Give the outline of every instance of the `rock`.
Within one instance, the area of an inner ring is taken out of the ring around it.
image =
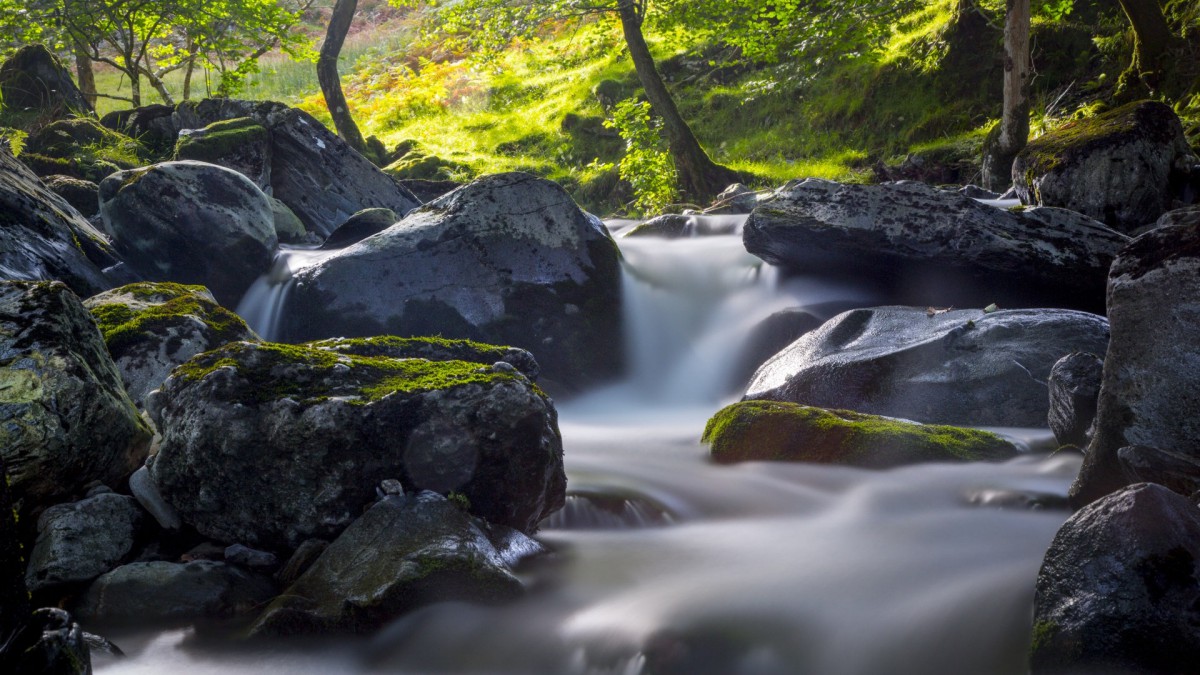
[[[180,103],[172,119],[177,129],[199,128],[221,120],[249,117],[269,131],[271,142],[271,194],[286,204],[304,223],[307,229],[323,237],[328,236],[334,227],[362,209],[373,207],[389,208],[399,215],[405,214],[421,204],[414,196],[307,113],[279,103],[240,101],[223,98]]]
[[[445,180],[460,172],[466,171],[469,167],[453,160],[449,160],[417,150],[406,153],[403,157],[392,162],[383,168],[383,172],[396,180]]]
[[[7,642],[0,646],[0,667],[4,667],[4,672],[16,675],[88,675],[92,674],[88,636],[66,611],[56,608],[43,608],[35,611],[15,635],[6,635]]]
[[[124,286],[89,298],[83,302],[95,318],[130,397],[140,407],[147,393],[159,387],[173,369],[198,354],[235,341],[260,339],[239,316],[220,306],[206,288],[170,283],[140,283]]]
[[[129,479],[130,492],[139,503],[158,523],[162,529],[174,531],[181,529],[182,523],[176,511],[163,499],[154,482],[150,477],[148,467],[142,466]]]
[[[31,610],[28,591],[25,582],[26,565],[23,555],[21,540],[24,538],[19,530],[14,505],[14,496],[10,490],[4,454],[0,454],[0,609],[0,636],[9,636],[23,625]],[[0,646],[0,663],[3,663],[4,651]]]
[[[1200,637],[1194,627],[1200,623],[1200,512],[1189,500],[1155,484],[1138,484],[1114,493],[1079,510],[1060,529],[1048,551],[1037,579],[1031,671],[1036,674],[1067,673],[1184,673],[1200,656]]]
[[[1179,119],[1171,108],[1160,102],[1141,100],[1091,118],[1070,122],[1031,141],[1018,155],[1013,166],[1014,185],[1022,203],[1061,207],[1076,211],[1101,221],[1120,232],[1129,232],[1153,222],[1171,207],[1173,195],[1170,186],[1174,176],[1186,170],[1196,159],[1189,147]]]
[[[227,563],[253,569],[270,571],[279,567],[279,560],[275,555],[269,552],[252,549],[241,544],[234,544],[224,549],[224,559]]]
[[[5,214],[5,225],[0,230],[0,278],[11,280],[33,280],[54,279],[61,280],[81,295],[90,295],[112,287],[102,268],[118,262],[106,238],[63,199],[45,187],[29,169],[15,159],[7,149],[7,144],[0,143],[0,212]]]
[[[95,115],[92,107],[85,99],[68,72],[57,58],[40,43],[21,47],[0,66],[0,97],[6,108],[15,111],[32,110],[43,116],[63,117],[71,113],[86,116]]]
[[[161,628],[163,624],[181,624],[203,619],[225,619],[254,612],[277,594],[277,588],[268,578],[221,562],[200,560],[186,563],[155,562],[135,563],[124,565],[98,578],[80,599],[76,612],[80,619],[86,622],[109,624],[117,623],[136,624]]]
[[[330,542],[319,539],[310,539],[301,543],[278,574],[277,578],[283,587],[291,587],[312,565],[328,547]]]
[[[643,237],[647,236],[671,239],[686,237],[691,234],[689,226],[695,220],[690,216],[671,214],[658,216],[629,229],[622,234],[623,237]]]
[[[276,235],[280,243],[291,244],[298,244],[313,243],[313,236],[306,229],[303,223],[287,205],[274,197],[270,197]]]
[[[352,356],[307,346],[239,342],[201,355],[177,369],[160,390],[161,406],[152,410],[163,438],[150,472],[165,499],[199,532],[218,541],[243,543],[257,548],[290,550],[309,538],[334,538],[375,498],[375,486],[387,478],[401,478],[405,489],[460,493],[470,500],[472,513],[497,523],[531,531],[540,519],[561,505],[565,487],[561,443],[553,403],[519,373],[498,373],[470,362]]]
[[[1087,217],[1060,209],[1001,210],[958,194],[910,182],[875,185],[845,185],[812,178],[788,183],[762,202],[749,217],[742,234],[746,249],[763,260],[798,272],[825,274],[878,283],[895,303],[947,306],[983,306],[993,302],[1008,306],[1050,305],[1103,312],[1105,275],[1113,258],[1128,238]]]
[[[265,610],[250,631],[258,635],[325,634],[339,632],[362,633],[372,631],[406,612],[426,604],[449,601],[499,602],[516,598],[523,588],[477,522],[452,502],[439,495],[427,492],[405,498],[391,496],[379,501],[342,533],[304,574]]]
[[[975,185],[965,185],[955,191],[961,195],[972,199],[981,200],[996,200],[1001,199],[1001,194],[983,188]]]
[[[992,433],[955,427],[918,424],[910,421],[840,410],[828,410],[791,403],[767,401],[743,401],[723,408],[708,421],[701,441],[710,444],[711,457],[718,463],[749,461],[797,461],[876,468],[886,468],[922,462],[994,461],[1012,458],[1018,453],[1012,443]]]
[[[1194,227],[1200,226],[1200,205],[1195,205],[1177,209],[1164,213],[1156,222],[1155,227],[1167,227],[1183,225],[1188,225]]]
[[[43,128],[31,136],[20,159],[40,175],[63,174],[97,183],[114,172],[143,165],[143,149],[138,142],[126,136],[106,128],[92,118],[73,118],[55,122]]]
[[[537,379],[541,369],[529,351],[512,347],[499,346],[470,341],[428,337],[401,338],[393,336],[377,336],[368,338],[334,338],[308,343],[314,347],[339,353],[368,357],[384,357],[396,359],[418,358],[433,361],[465,361],[487,365],[502,362],[510,364],[532,381]]]
[[[788,308],[774,313],[752,328],[741,348],[733,374],[732,381],[737,389],[744,389],[745,384],[762,365],[773,356],[804,335],[820,327],[826,322],[806,308]]]
[[[88,312],[64,284],[53,282],[4,282],[0,284],[0,352],[3,356],[0,378],[0,449],[5,460],[14,494],[25,501],[25,507],[54,504],[75,493],[95,479],[109,485],[120,485],[145,459],[150,433],[126,394],[100,334]]]
[[[395,213],[391,209],[381,208],[369,208],[355,213],[343,223],[334,229],[321,248],[326,250],[344,248],[386,229],[399,220]]]
[[[740,183],[733,183],[717,196],[712,205],[704,210],[704,214],[750,214],[759,202],[759,196],[756,191]]]
[[[175,148],[173,160],[196,160],[229,168],[247,177],[266,193],[271,194],[271,170],[272,162],[270,137],[267,129],[249,117],[243,117],[213,123],[201,129],[185,129],[180,132]]]
[[[1048,424],[1060,445],[1072,445],[1085,448],[1091,440],[1090,429],[1095,416],[1097,399],[1101,383],[1104,361],[1094,354],[1077,352],[1063,357],[1051,369],[1048,382],[1049,394]]]
[[[766,362],[752,378],[744,398],[786,401],[827,408],[841,408],[932,423],[998,426],[1042,427],[1047,421],[1048,401],[1045,382],[1053,365],[1062,355],[1076,351],[1105,353],[1109,325],[1103,317],[1075,311],[1051,309],[1002,310],[989,313],[979,310],[955,310],[929,315],[929,311],[912,307],[880,307],[846,311],[805,335]]]
[[[616,373],[620,359],[620,274],[618,249],[601,223],[578,208],[558,185],[520,172],[484,177],[417,210],[392,227],[297,273],[283,311],[281,330],[286,341],[301,341],[333,336],[406,335],[436,335],[518,346],[535,354],[545,377],[556,382],[587,383]]]
[[[99,188],[96,183],[63,175],[53,175],[43,179],[45,186],[50,190],[61,197],[82,215],[89,218],[97,214],[99,210]]]
[[[1118,450],[1117,455],[1121,467],[1129,483],[1153,482],[1164,486],[1183,496],[1190,496],[1200,490],[1200,461],[1188,455],[1172,451],[1144,446],[1128,446]]]
[[[415,179],[397,179],[396,182],[409,191],[422,203],[427,203],[462,186],[463,183],[455,181]]]
[[[220,166],[192,161],[162,163],[112,175],[100,184],[101,213],[118,251],[147,280],[198,284],[209,288],[221,304],[234,307],[250,285],[269,268],[277,243],[270,200],[246,176]]]
[[[1133,444],[1172,450],[1196,456],[1196,439],[1200,438],[1200,380],[1195,376],[1200,364],[1200,344],[1194,339],[1200,327],[1200,224],[1186,224],[1155,229],[1135,239],[1113,263],[1108,286],[1108,313],[1113,335],[1107,352],[1093,435],[1081,472],[1069,492],[1075,507],[1080,507],[1128,484],[1117,457],[1117,450]]]
[[[103,116],[100,121],[105,127],[137,139],[158,157],[169,157],[173,151],[178,132],[173,123],[174,106],[161,104],[152,104],[138,108],[111,112]]]
[[[109,493],[97,495],[77,502],[53,506],[46,510],[37,521],[38,536],[30,556],[26,578],[29,589],[33,592],[87,582],[115,568],[131,554],[143,516],[134,498]]]

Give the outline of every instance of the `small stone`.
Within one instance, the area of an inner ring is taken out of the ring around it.
[[[146,511],[151,514],[164,530],[179,530],[182,524],[179,516],[173,507],[163,499],[149,473],[148,467],[144,466],[136,471],[129,479],[129,486],[132,494]]]
[[[383,494],[389,496],[404,496],[404,489],[402,483],[396,479],[384,479],[380,485],[380,489]]]
[[[517,371],[516,367],[509,363],[500,360],[492,365],[492,371],[499,373],[516,373]]]
[[[225,548],[211,542],[204,542],[194,547],[180,557],[180,562],[189,562],[202,560],[213,561],[220,561],[224,560]]]
[[[273,553],[252,549],[241,544],[234,544],[227,547],[224,551],[224,559],[228,563],[252,569],[269,570],[276,569],[279,565],[279,559]]]

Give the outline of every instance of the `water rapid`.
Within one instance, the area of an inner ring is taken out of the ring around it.
[[[397,621],[377,636],[257,649],[222,649],[183,630],[115,637],[131,658],[98,660],[96,672],[116,674],[186,672],[190,675],[360,673],[635,675],[642,673],[825,675],[1013,675],[1026,672],[1034,580],[1043,554],[1066,512],[1003,506],[1027,497],[1062,497],[1079,467],[1078,460],[1029,455],[1004,464],[922,465],[887,471],[782,463],[710,465],[698,440],[707,416],[737,396],[736,372],[730,367],[756,325],[779,310],[808,306],[815,314],[872,299],[860,291],[815,279],[786,279],[746,253],[733,233],[681,239],[620,239],[626,263],[625,322],[633,369],[625,381],[559,405],[570,492],[569,507],[546,523],[539,536],[555,553],[518,569],[529,589],[524,599],[498,608],[446,603],[427,607]],[[1035,444],[1049,432],[1030,430],[1024,438]],[[269,336],[270,315],[255,328]]]

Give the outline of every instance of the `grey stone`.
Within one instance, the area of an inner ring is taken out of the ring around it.
[[[99,188],[96,183],[63,175],[53,175],[43,179],[45,186],[50,190],[61,197],[85,217],[90,217],[97,214],[99,210]]]
[[[87,582],[113,569],[130,555],[142,518],[141,511],[133,498],[110,493],[94,496],[77,502],[50,507],[39,518],[37,540],[30,554],[26,579],[29,589],[34,592],[66,585]]]
[[[276,595],[277,589],[270,579],[221,562],[200,560],[186,563],[151,562],[123,565],[97,579],[79,601],[76,613],[84,622],[140,624],[157,628],[164,624],[187,623],[203,619],[224,619],[246,614],[256,610]]]
[[[18,50],[0,66],[0,97],[4,102],[5,107],[17,111],[32,109],[60,117],[74,113],[85,116],[95,115],[92,107],[83,96],[66,69],[52,53],[40,44],[26,45]]]
[[[16,633],[6,635],[6,642],[0,646],[0,663],[5,667],[5,671],[17,675],[92,675],[88,636],[66,611],[58,608],[41,608],[32,613]]]
[[[503,362],[510,365],[532,381],[536,381],[540,373],[540,367],[531,353],[523,349],[467,341],[425,337],[403,338],[392,336],[378,336],[358,339],[334,338],[307,343],[314,347],[343,354],[368,357],[383,357],[395,359],[419,358],[434,361],[465,361],[493,366],[497,362]]]
[[[276,235],[281,243],[294,244],[315,243],[314,236],[308,233],[303,223],[288,206],[276,198],[270,197],[271,206],[273,215]]]
[[[331,542],[321,539],[307,539],[298,546],[282,569],[278,573],[277,578],[281,585],[286,588],[290,586],[305,573],[328,547]]]
[[[232,544],[224,550],[224,558],[225,562],[243,567],[262,570],[273,570],[279,567],[279,561],[276,555],[269,552],[252,549],[241,544]]]
[[[693,222],[693,217],[675,214],[667,214],[658,216],[629,229],[622,234],[623,237],[657,237],[672,239],[690,236],[689,224]]]
[[[882,307],[854,310],[840,314],[776,354],[755,373],[744,398],[786,401],[825,408],[839,408],[930,423],[1036,427],[1044,426],[1048,411],[1046,380],[1054,363],[1065,353],[1076,351],[1104,352],[1108,337],[1108,323],[1103,317],[1076,311],[1052,309],[1003,310],[987,313],[981,310],[954,310],[931,315],[927,310],[911,307]]]
[[[326,250],[344,248],[375,234],[381,232],[397,222],[400,218],[390,209],[376,207],[362,210],[350,216],[346,221],[335,228],[321,247]]]
[[[269,268],[277,243],[270,200],[248,178],[230,169],[195,161],[166,162],[109,176],[100,185],[101,213],[118,251],[146,280],[205,285],[224,306],[235,306],[249,286]]]
[[[1103,360],[1094,354],[1078,352],[1063,357],[1052,367],[1048,381],[1049,395],[1048,424],[1060,445],[1074,445],[1082,448],[1087,446],[1091,439],[1090,429],[1094,419],[1103,370]]]
[[[164,530],[177,530],[181,528],[182,522],[174,508],[164,500],[156,485],[151,478],[147,467],[143,466],[133,473],[129,480],[129,486],[132,495]]]
[[[249,117],[216,122],[201,129],[185,129],[180,131],[173,159],[178,160],[195,160],[214,164],[234,170],[248,178],[268,195],[272,192],[271,181],[272,158],[270,136],[265,128]]]
[[[1164,486],[1183,496],[1190,496],[1200,490],[1200,460],[1192,456],[1174,451],[1144,446],[1127,446],[1117,451],[1117,458],[1126,478],[1129,483],[1153,482]]]

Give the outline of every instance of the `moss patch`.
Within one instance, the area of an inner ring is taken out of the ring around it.
[[[241,318],[206,297],[207,292],[204,287],[171,283],[138,283],[126,286],[109,293],[131,295],[137,302],[128,304],[120,302],[93,305],[89,308],[101,330],[110,353],[116,359],[146,339],[158,339],[166,329],[176,326],[188,316],[203,322],[216,342],[228,342],[242,339],[251,332]]]
[[[252,119],[247,117],[216,122],[204,128],[201,132],[190,135],[179,136],[174,153],[175,159],[186,159],[211,162],[225,158],[248,147],[268,142],[268,131]]]
[[[719,410],[708,422],[702,440],[710,444],[712,459],[721,463],[748,461],[797,461],[879,468],[934,461],[942,462],[1000,460],[1013,457],[1017,453],[1011,443],[992,433],[949,426],[920,424],[845,410],[828,410],[786,402],[744,401]]]
[[[491,364],[500,360],[508,354],[509,347],[494,345],[468,340],[433,337],[400,337],[388,335],[365,338],[334,338],[307,343],[316,348],[364,357],[419,358],[434,360],[457,360]]]
[[[1054,170],[1068,158],[1137,136],[1147,136],[1162,141],[1169,141],[1172,135],[1169,122],[1173,114],[1164,104],[1148,101],[1137,101],[1094,116],[1071,120],[1030,142],[1021,154],[1025,163],[1027,182],[1032,184],[1032,177],[1044,175]]]

